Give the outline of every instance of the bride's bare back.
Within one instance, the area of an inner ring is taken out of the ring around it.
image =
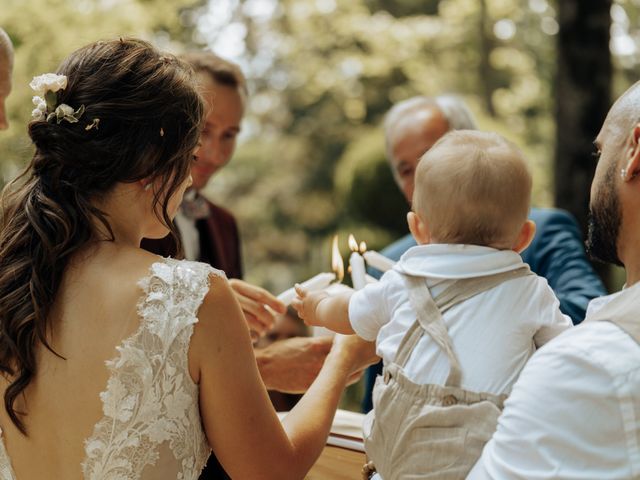
[[[4,409],[0,409],[0,424],[3,428],[3,438],[17,478],[53,478],[82,479],[81,464],[86,460],[85,441],[91,437],[97,423],[104,415],[100,393],[106,391],[109,374],[105,362],[118,356],[117,348],[137,331],[142,322],[136,307],[144,292],[137,283],[149,274],[149,267],[159,258],[140,250],[121,250],[107,244],[93,255],[74,264],[68,269],[52,311],[52,322],[55,328],[49,345],[65,359],[61,359],[41,345],[37,347],[38,373],[25,392],[26,402],[21,401],[17,407],[28,412],[25,420],[28,436],[22,435],[12,423]],[[3,381],[2,394],[7,386]]]

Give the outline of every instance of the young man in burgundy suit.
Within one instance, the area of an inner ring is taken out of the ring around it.
[[[192,172],[193,182],[174,221],[180,233],[186,259],[205,262],[225,272],[244,312],[250,329],[260,334],[265,333],[273,325],[274,316],[266,307],[270,307],[277,312],[284,313],[287,308],[270,293],[263,289],[242,281],[242,268],[239,231],[234,216],[227,210],[210,202],[200,193],[212,176],[229,162],[234,152],[248,93],[244,76],[236,65],[208,52],[194,52],[181,57],[194,68],[201,91],[207,105],[207,114]],[[304,338],[300,337],[277,342],[265,348],[255,350],[257,363],[263,380],[267,389],[291,393],[300,393],[306,390],[317,374],[331,346],[332,340],[326,337]],[[163,256],[176,256],[177,248],[171,237],[158,240],[143,239],[142,247]],[[200,478],[204,480],[223,479],[228,477],[213,454]]]

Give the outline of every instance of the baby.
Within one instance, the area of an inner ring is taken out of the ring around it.
[[[412,210],[408,215],[409,228],[417,242],[381,280],[358,291],[331,296],[324,292],[307,293],[300,288],[294,306],[307,324],[323,326],[340,333],[355,334],[376,344],[384,365],[383,375],[377,379],[373,395],[374,408],[364,423],[365,448],[379,475],[386,480],[403,478],[464,479],[494,431],[504,401],[525,364],[536,349],[572,325],[570,319],[560,312],[558,301],[544,279],[533,274],[518,254],[530,244],[536,227],[528,218],[532,181],[523,155],[515,146],[497,134],[472,131],[453,131],[444,136],[422,157],[416,171]]]

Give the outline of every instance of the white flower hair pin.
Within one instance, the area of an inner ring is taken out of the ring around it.
[[[45,120],[49,122],[55,120],[59,124],[64,120],[70,123],[77,123],[85,110],[85,106],[82,105],[76,110],[66,104],[57,105],[57,91],[64,90],[67,86],[67,77],[63,75],[59,75],[51,73],[47,73],[42,75],[34,77],[29,86],[38,94],[32,98],[33,103],[36,107],[32,112],[33,119],[40,121]]]

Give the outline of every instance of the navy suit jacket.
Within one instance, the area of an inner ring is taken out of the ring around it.
[[[531,244],[521,255],[524,262],[528,264],[533,272],[546,279],[559,300],[561,311],[570,317],[575,325],[584,319],[588,303],[591,299],[607,294],[604,286],[587,259],[580,229],[576,221],[570,213],[557,209],[544,209],[532,208],[529,218],[536,223],[536,234]],[[385,248],[381,253],[396,262],[410,248],[417,245],[412,235],[407,235]],[[381,372],[381,362],[369,368],[366,375],[365,396],[363,400],[363,411],[367,412],[372,409],[371,394],[375,376]],[[371,269],[369,273],[377,278],[381,277],[381,272]]]

